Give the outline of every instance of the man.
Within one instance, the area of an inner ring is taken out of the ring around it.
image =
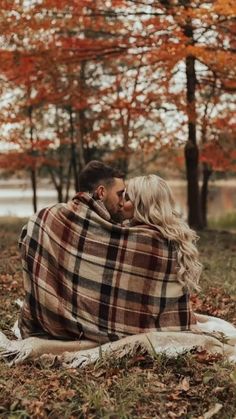
[[[92,257],[99,251],[99,236],[101,232],[98,225],[95,236],[97,232],[98,244],[91,243],[87,229],[89,220],[95,216],[99,222],[117,223],[122,221],[122,210],[124,203],[125,186],[123,173],[99,161],[90,161],[79,175],[79,191],[72,200],[66,204],[57,204],[40,211],[32,217],[22,231],[19,243],[21,251],[23,266],[25,297],[24,304],[20,314],[19,325],[22,337],[35,336],[41,336],[67,338],[77,338],[83,335],[83,326],[77,322],[78,310],[76,299],[76,284],[80,275],[80,267],[84,252]],[[90,245],[91,252],[86,248]],[[87,267],[85,260],[83,266]]]

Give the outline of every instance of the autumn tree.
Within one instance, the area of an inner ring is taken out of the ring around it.
[[[217,83],[218,89],[232,95],[235,89],[233,63],[235,59],[232,48],[234,27],[232,20],[236,7],[228,0],[209,3],[196,0],[150,0],[144,3],[131,0],[109,0],[104,3],[99,0],[67,1],[44,0],[30,5],[15,4],[13,16],[5,1],[1,14],[5,16],[4,41],[9,47],[1,52],[1,71],[7,79],[22,84],[24,91],[32,91],[28,106],[40,107],[46,110],[52,105],[61,110],[59,115],[68,121],[68,136],[71,153],[67,177],[73,172],[75,187],[78,173],[96,143],[99,148],[106,138],[112,143],[119,137],[119,150],[124,169],[128,170],[129,158],[132,148],[144,147],[157,151],[161,142],[173,146],[185,143],[185,154],[188,189],[189,224],[197,229],[203,226],[200,202],[199,181],[199,143],[201,139],[201,122],[204,118],[204,107],[201,100],[208,87]],[[205,120],[210,125],[209,112]],[[12,20],[17,15],[17,26]],[[210,97],[215,101],[213,92]]]

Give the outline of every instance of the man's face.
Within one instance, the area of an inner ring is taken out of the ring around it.
[[[103,202],[106,208],[110,214],[113,221],[118,222],[122,222],[123,218],[123,214],[122,211],[124,204],[125,185],[123,179],[118,178],[114,178],[114,183],[110,186],[108,186],[104,187],[104,193]]]

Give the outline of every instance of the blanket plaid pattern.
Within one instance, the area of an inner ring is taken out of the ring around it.
[[[176,279],[177,260],[175,244],[163,238],[158,230],[142,225],[126,227],[111,223],[109,214],[101,203],[93,200],[89,194],[77,193],[73,200],[65,204],[59,204],[43,209],[32,217],[22,231],[19,243],[21,251],[24,278],[25,298],[19,318],[19,326],[23,337],[36,336],[64,339],[90,339],[100,343],[116,340],[129,335],[153,331],[188,331],[196,321],[190,307],[189,294]]]

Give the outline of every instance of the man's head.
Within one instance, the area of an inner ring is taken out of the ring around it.
[[[101,200],[111,216],[112,220],[118,222],[122,221],[122,210],[124,203],[125,184],[124,183],[124,174],[117,169],[112,168],[111,166],[107,165],[102,162],[94,160],[94,161],[89,162],[81,172],[79,176],[79,192],[87,192],[91,193],[96,200]]]

